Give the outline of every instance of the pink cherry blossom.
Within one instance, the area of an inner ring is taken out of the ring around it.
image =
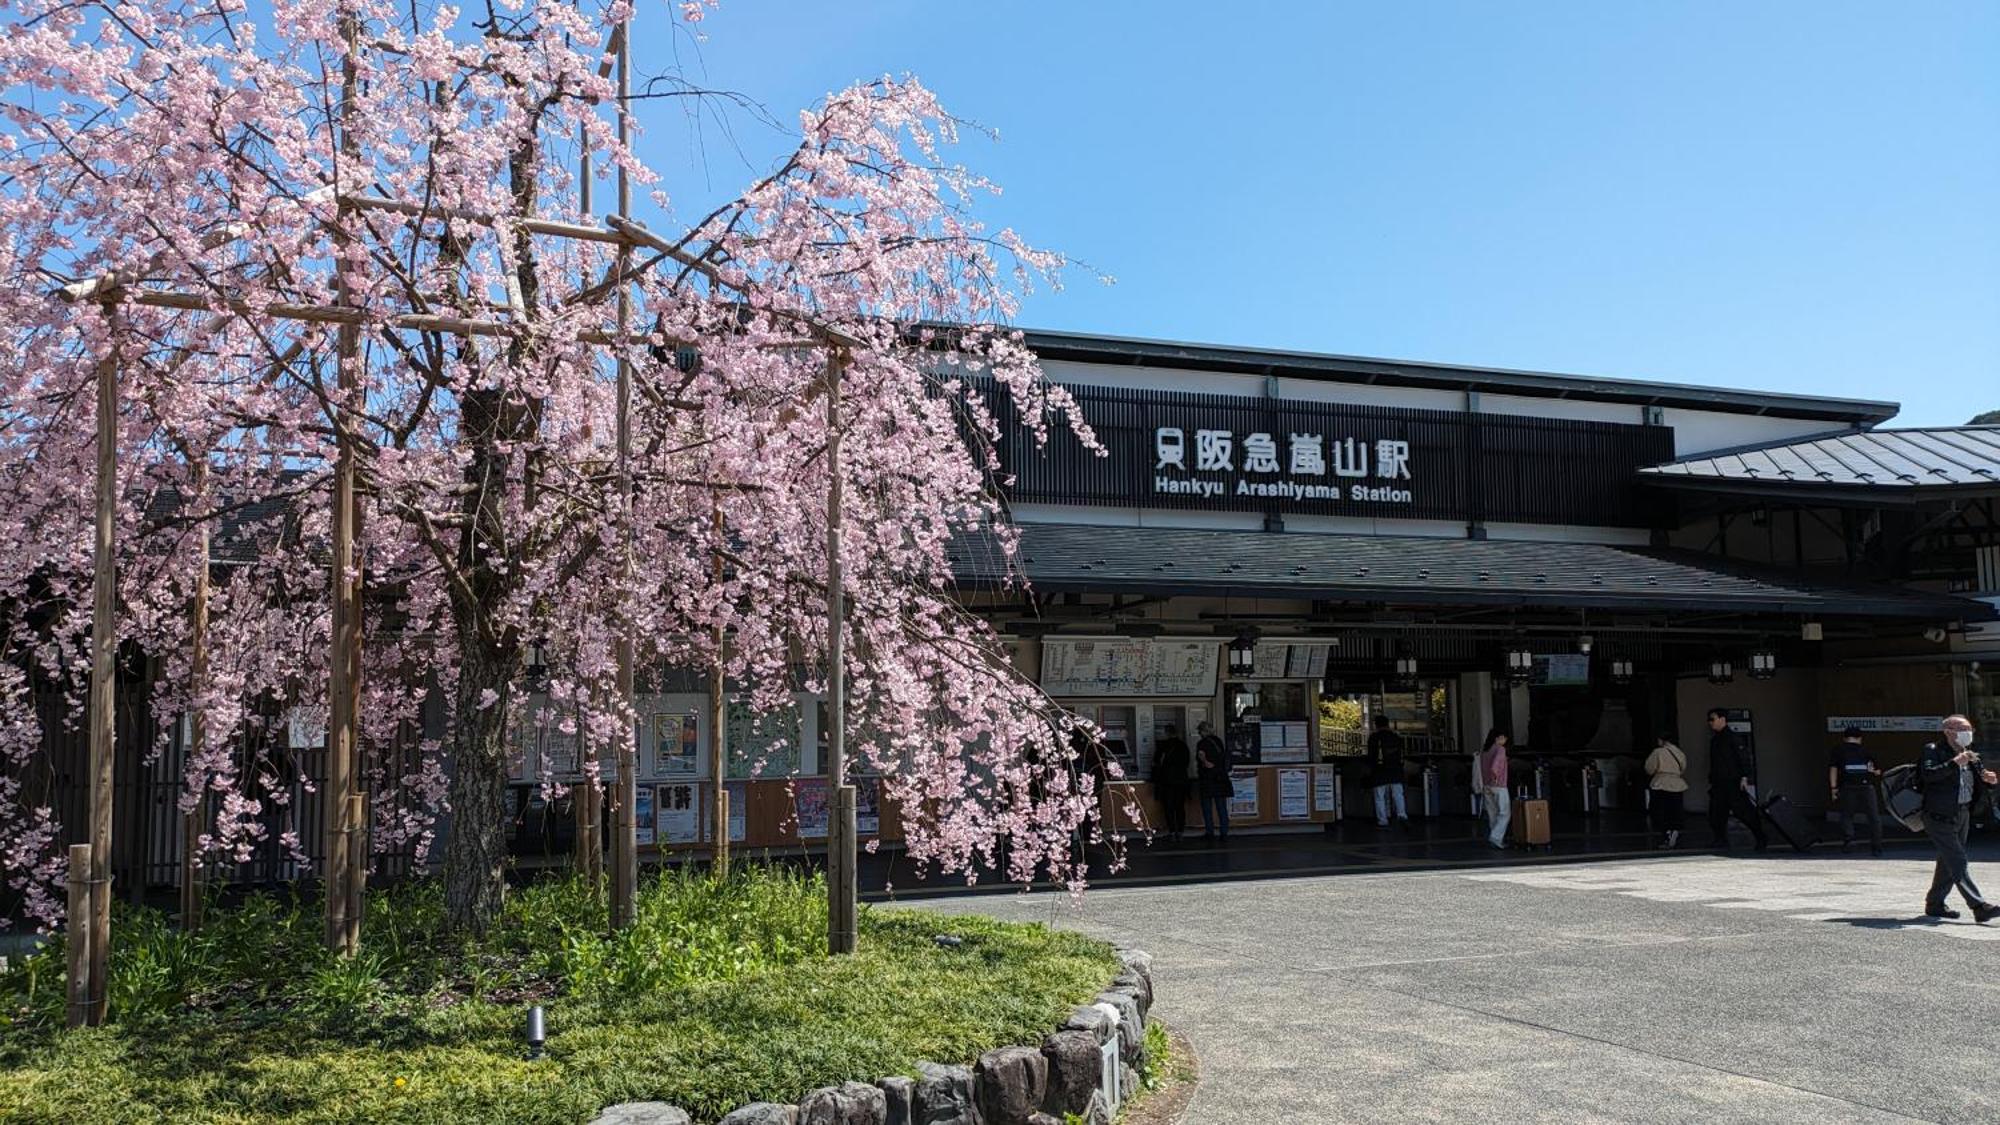
[[[185,716],[201,716],[206,748],[186,761],[183,810],[212,809],[203,862],[242,862],[263,837],[301,853],[295,790],[317,800],[287,742],[291,709],[324,716],[330,619],[326,559],[331,469],[344,434],[359,462],[366,642],[362,738],[376,847],[432,847],[439,812],[454,817],[443,855],[456,916],[474,926],[496,909],[509,722],[525,722],[524,652],[542,644],[559,721],[605,752],[634,728],[616,689],[618,638],[631,639],[640,680],[722,659],[733,685],[766,711],[824,687],[828,360],[840,356],[851,718],[858,767],[883,771],[918,865],[1079,879],[1071,840],[1099,797],[1072,761],[1069,718],[1014,670],[993,627],[955,598],[948,547],[969,534],[1013,544],[992,487],[999,416],[1014,411],[1039,436],[1096,443],[1008,321],[1027,286],[1055,283],[1064,260],[973,217],[990,184],[949,159],[959,126],[925,87],[908,78],[865,81],[797,115],[797,146],[723,208],[680,216],[672,186],[712,169],[650,166],[616,141],[614,85],[600,67],[625,3],[523,1],[475,11],[368,0],[128,0],[111,9],[52,0],[1,0],[11,32],[0,40],[0,314],[11,346],[0,364],[0,874],[42,925],[59,919],[62,864],[45,744],[83,723],[89,661],[94,370],[115,346],[120,363],[119,637],[155,658],[156,754]],[[530,220],[604,226],[578,210],[578,133],[589,137],[600,178],[622,168],[653,202],[632,218],[659,237],[631,250],[632,277],[618,284],[616,245],[529,231]],[[195,676],[188,630],[205,529],[217,562],[204,675]],[[337,305],[342,293],[363,319],[358,359],[341,387],[337,327],[284,314]],[[615,460],[618,358],[633,374],[630,490]],[[638,11],[639,21],[699,20],[708,2]],[[422,711],[428,697],[446,701],[446,737],[423,738]],[[643,341],[615,335],[621,287]],[[109,277],[116,283],[66,301],[61,286]]]

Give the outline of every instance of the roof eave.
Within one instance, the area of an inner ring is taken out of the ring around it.
[[[1338,382],[1504,393],[1823,420],[1872,427],[1898,414],[1901,405],[1887,401],[1842,399],[1530,371],[1097,335],[1041,330],[1023,330],[1026,343],[1043,358],[1078,362],[1280,376]]]

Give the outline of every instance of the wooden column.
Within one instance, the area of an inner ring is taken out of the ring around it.
[[[709,725],[711,736],[711,778],[713,782],[713,822],[716,828],[713,874],[719,880],[729,876],[731,843],[728,832],[730,797],[726,788],[728,755],[726,735],[727,709],[725,652],[726,634],[719,626],[713,634],[714,657],[709,676]],[[712,555],[712,575],[719,591],[725,571],[721,552]],[[725,526],[718,503],[713,512],[712,524],[719,542]]]
[[[91,1017],[96,997],[102,990],[93,988],[91,944],[91,845],[78,843],[69,848],[67,934],[66,1027],[75,1028],[94,1022]]]
[[[594,770],[590,766],[601,761],[599,747],[586,731],[581,743],[581,768],[585,782],[579,786],[574,804],[576,817],[576,833],[575,862],[578,870],[591,886],[593,898],[600,893],[604,874],[603,821],[604,792],[601,768]],[[589,222],[593,213],[592,154],[587,127],[581,122],[578,127],[579,162],[578,194],[579,214],[583,221]],[[587,269],[579,284],[587,287],[591,282]]]
[[[854,790],[847,782],[845,690],[845,604],[842,556],[844,503],[841,459],[840,383],[845,358],[837,353],[829,359],[826,396],[828,492],[827,505],[827,672],[828,752],[827,773],[831,802],[828,836],[828,949],[833,954],[853,953],[856,947],[856,827]]]
[[[89,903],[84,929],[88,935],[88,1005],[85,1019],[93,1026],[104,1022],[108,1006],[106,982],[110,933],[116,656],[117,638],[115,531],[117,490],[117,386],[120,350],[118,309],[108,300],[104,306],[109,351],[97,368],[97,449],[93,567],[92,665],[88,708],[89,806],[87,870]],[[71,919],[72,934],[78,929],[77,920]]]
[[[207,796],[205,778],[199,790],[189,794],[191,806],[182,812],[182,858],[180,876],[180,916],[183,929],[192,933],[202,926],[204,882],[199,843],[206,823]],[[195,540],[197,561],[190,627],[190,694],[197,697],[207,684],[210,577],[210,529],[205,519],[198,524]],[[184,785],[189,777],[188,764],[205,754],[206,745],[206,719],[200,707],[192,707],[189,716],[188,735],[182,772]],[[197,503],[205,503],[206,455],[192,466],[191,476]]]
[[[610,919],[614,930],[628,926],[634,918],[638,867],[636,821],[636,731],[627,729],[616,747],[617,770],[613,794],[613,853]],[[616,460],[625,507],[622,551],[626,593],[630,592],[635,569],[632,501],[634,497],[630,460],[631,434],[631,368],[625,345],[621,343],[617,365]],[[629,144],[630,56],[630,17],[618,35],[617,72],[617,135],[621,145]],[[630,620],[619,620],[617,684],[623,714],[634,716],[634,656]],[[620,242],[615,265],[620,279],[617,298],[617,337],[623,342],[631,319],[630,284],[623,278],[630,264],[630,243]],[[630,182],[624,161],[618,162],[616,211],[622,219],[630,216]]]
[[[365,811],[357,791],[357,738],[361,647],[360,584],[355,548],[356,468],[348,407],[359,386],[359,325],[343,322],[337,329],[337,361],[334,428],[337,450],[331,518],[332,557],[330,567],[332,614],[326,780],[322,787],[325,830],[324,851],[325,947],[342,955],[351,955],[359,946],[359,923],[356,855]],[[341,116],[343,151],[352,155],[352,134],[347,128],[357,74],[358,26],[349,16],[341,29],[348,48],[343,64]],[[336,303],[344,308],[353,301],[346,270],[336,265]],[[342,204],[338,230],[343,231],[351,209]],[[345,237],[337,234],[338,249],[344,251]]]

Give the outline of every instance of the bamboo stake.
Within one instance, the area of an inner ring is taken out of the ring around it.
[[[97,367],[97,458],[93,590],[92,663],[89,702],[89,903],[87,930],[89,994],[85,1020],[93,1026],[103,1023],[109,1007],[104,983],[108,969],[114,759],[116,616],[115,510],[117,491],[117,386],[120,357],[118,306],[108,299],[104,306],[110,350]]]
[[[618,743],[614,800],[613,869],[610,918],[613,929],[623,929],[634,920],[638,863],[636,823],[636,730],[628,730]],[[629,358],[621,351],[617,359],[616,452],[621,493],[625,504],[622,562],[628,592],[635,569],[632,506],[634,495],[630,461],[632,373]],[[621,147],[629,143],[630,74],[629,15],[621,22],[617,45],[617,134]],[[618,688],[622,715],[634,716],[634,658],[630,620],[622,622],[616,648]],[[617,301],[617,336],[627,335],[632,307],[629,284],[620,283]],[[617,170],[617,212],[624,216],[630,209],[630,180],[623,160]],[[621,278],[629,267],[630,247],[620,243],[617,266]]]

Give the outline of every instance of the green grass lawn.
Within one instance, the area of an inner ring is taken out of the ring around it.
[[[113,1022],[104,1028],[62,1031],[61,949],[53,947],[0,979],[0,1120],[27,1122],[582,1122],[608,1103],[649,1098],[679,1105],[707,1121],[751,1100],[794,1101],[816,1086],[912,1071],[918,1061],[968,1062],[992,1046],[1036,1042],[1118,971],[1114,953],[1101,943],[1044,928],[897,910],[863,910],[860,953],[838,960],[824,955],[822,883],[795,875],[754,869],[720,885],[699,876],[667,875],[643,888],[637,926],[607,937],[601,905],[576,881],[537,885],[511,896],[505,921],[478,942],[445,937],[434,888],[404,889],[372,899],[362,954],[337,963],[315,947],[319,918],[312,904],[261,899],[221,912],[200,936],[181,935],[149,911],[121,914],[113,974]],[[528,1002],[546,1006],[547,1058],[526,1061],[522,1031]],[[932,941],[941,932],[963,939],[951,949]]]

